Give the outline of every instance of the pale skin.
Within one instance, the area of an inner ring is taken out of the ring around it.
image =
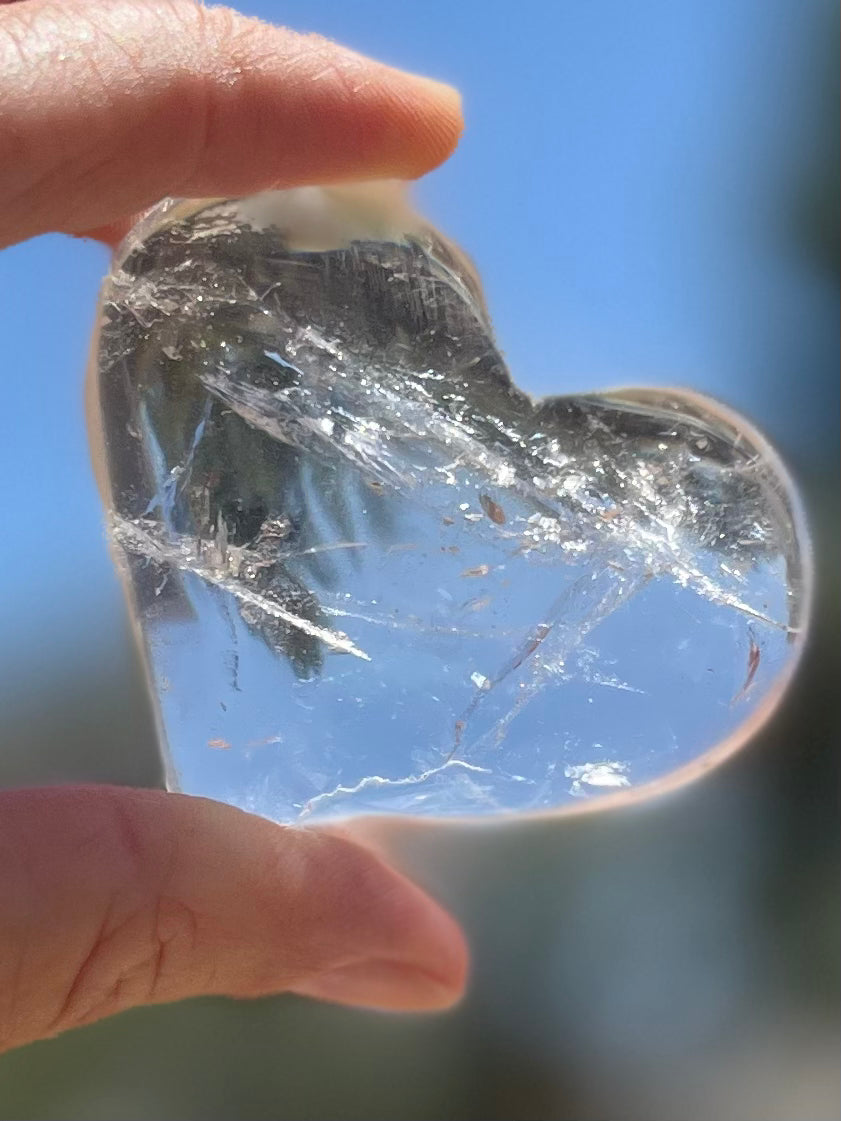
[[[135,1006],[212,993],[246,997],[287,991],[351,1005],[410,1011],[444,1009],[460,999],[465,984],[467,953],[460,927],[431,898],[369,850],[338,832],[286,829],[211,801],[154,791],[88,786],[0,792],[0,1048],[12,1048]],[[219,8],[201,8],[191,0],[24,0],[0,6],[0,247],[49,231],[92,235],[111,245],[138,214],[166,195],[193,197],[238,195],[273,186],[385,177],[413,178],[435,167],[453,151],[461,129],[460,99],[452,89],[378,64],[317,37],[296,35]]]

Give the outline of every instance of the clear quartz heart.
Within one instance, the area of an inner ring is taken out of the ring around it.
[[[516,388],[495,345],[474,271],[461,254],[410,211],[388,185],[274,192],[239,201],[162,204],[125,239],[104,286],[94,379],[93,448],[106,496],[111,541],[145,653],[171,785],[292,823],[374,811],[450,816],[545,810],[687,777],[734,747],[769,714],[797,658],[808,604],[808,548],[793,489],[775,454],[749,425],[713,401],[682,391],[643,389],[535,400]]]

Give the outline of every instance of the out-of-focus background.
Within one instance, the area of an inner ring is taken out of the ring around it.
[[[776,442],[802,486],[815,539],[819,577],[814,633],[797,684],[769,729],[712,777],[658,803],[542,825],[407,840],[402,858],[464,920],[476,955],[470,996],[457,1012],[438,1018],[389,1018],[279,998],[251,1004],[209,1000],[135,1012],[0,1058],[0,1116],[37,1119],[470,1118],[642,1121],[830,1121],[839,1117],[838,696],[838,233],[837,6],[827,0],[596,0],[426,0],[422,5],[380,0],[248,0],[243,9],[298,29],[318,31],[387,61],[451,81],[464,90],[468,128],[457,156],[417,188],[420,206],[474,256],[482,275],[501,344],[521,385],[538,393],[588,390],[622,383],[683,384],[718,396],[749,415]],[[83,371],[105,251],[53,235],[0,254],[3,397],[0,479],[4,527],[0,572],[0,785],[92,779],[150,785],[160,778],[151,721],[106,548],[87,456],[82,404]]]

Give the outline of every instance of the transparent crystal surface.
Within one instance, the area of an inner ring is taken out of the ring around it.
[[[534,401],[515,386],[496,347],[473,270],[460,254],[384,189],[278,191],[245,201],[163,205],[128,237],[105,284],[97,349],[94,447],[107,497],[110,535],[143,643],[172,785],[292,822],[375,811],[443,815],[553,809],[671,777],[710,751],[735,741],[771,709],[800,647],[807,597],[806,545],[795,499],[779,462],[755,430],[716,403],[682,391],[638,389]]]

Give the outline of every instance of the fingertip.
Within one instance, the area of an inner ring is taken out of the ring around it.
[[[343,867],[346,873],[343,906],[346,946],[355,948],[352,955],[342,954],[324,962],[324,967],[299,979],[290,988],[296,993],[336,1003],[395,1011],[436,1011],[451,1007],[463,997],[469,971],[469,953],[465,935],[456,919],[416,884],[394,869],[377,854],[335,829],[306,831],[321,837],[328,843],[320,856],[334,868]]]
[[[292,990],[296,994],[332,1003],[381,1011],[408,1012],[432,1012],[445,1011],[457,1004],[464,994],[464,985],[438,977],[415,967],[388,961],[372,961],[339,968],[331,972],[308,980]]]
[[[412,74],[408,76],[417,91],[416,97],[422,117],[426,124],[428,145],[425,149],[419,145],[419,150],[425,158],[417,174],[421,175],[445,162],[455,151],[464,128],[463,103],[461,94],[455,87],[431,78]]]
[[[412,951],[400,965],[406,967],[406,979],[412,978],[412,989],[405,988],[407,998],[411,996],[412,1004],[400,1005],[408,1010],[441,1009],[452,1006],[462,998],[466,989],[469,967],[469,952],[465,935],[457,920],[416,885],[406,879],[406,891],[412,895],[412,909],[410,913],[411,937],[405,940]]]

